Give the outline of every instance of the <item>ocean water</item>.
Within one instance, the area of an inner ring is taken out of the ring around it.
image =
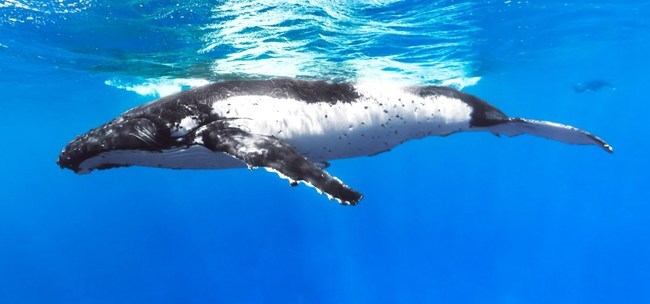
[[[650,1],[413,1],[381,0],[210,1],[0,0],[0,131],[0,303],[650,303],[650,147],[648,131],[650,100],[647,96],[650,44]],[[334,161],[328,171],[366,195],[357,207],[343,207],[305,186],[293,187],[265,170],[169,170],[137,167],[102,171],[80,176],[56,166],[57,155],[69,140],[135,106],[190,87],[224,79],[265,79],[275,77],[449,85],[477,95],[511,115],[561,122],[583,128],[606,139],[616,150],[612,155],[594,147],[568,145],[528,136],[498,138],[487,133],[467,133],[411,141],[378,156]]]

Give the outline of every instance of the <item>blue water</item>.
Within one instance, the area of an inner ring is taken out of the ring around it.
[[[650,303],[650,144],[647,125],[650,102],[647,96],[650,44],[650,1],[544,1],[540,4],[523,1],[199,1],[5,0],[0,2],[0,134],[0,303]],[[71,139],[137,105],[190,86],[230,78],[267,78],[274,77],[324,78],[339,81],[383,81],[450,85],[479,96],[512,115],[557,121],[581,127],[606,139],[616,150],[610,155],[594,147],[566,145],[534,137],[498,138],[486,133],[469,133],[412,141],[379,156],[334,161],[328,171],[366,195],[358,207],[340,207],[306,186],[288,187],[287,182],[262,170],[181,171],[146,168],[115,169],[78,176],[54,164],[60,149]],[[615,86],[577,93],[574,85],[603,80]]]

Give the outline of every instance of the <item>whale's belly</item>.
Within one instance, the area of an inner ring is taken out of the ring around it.
[[[309,103],[297,100],[264,96],[238,96],[215,102],[212,106],[213,113],[231,120],[232,124],[251,133],[275,136],[287,142],[312,161],[322,161],[378,154],[388,150],[410,139],[434,135],[444,135],[463,130],[468,127],[471,110],[466,104],[459,100],[438,98],[433,100],[403,93],[386,96],[364,96],[353,102],[315,102]]]

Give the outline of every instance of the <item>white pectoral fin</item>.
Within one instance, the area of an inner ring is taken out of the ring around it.
[[[518,118],[509,118],[506,122],[490,127],[490,131],[496,134],[504,134],[510,136],[516,136],[522,134],[529,134],[571,144],[590,145],[596,145],[608,152],[613,153],[613,148],[603,140],[596,136],[583,130],[570,126],[552,122]]]
[[[281,177],[289,179],[294,187],[298,182],[302,182],[317,189],[320,193],[325,193],[331,199],[335,199],[344,205],[355,205],[362,199],[362,195],[345,184],[340,180],[330,174],[298,152],[294,147],[276,137],[263,135],[255,134],[233,127],[228,127],[219,121],[207,126],[203,140],[207,148],[215,152],[224,153],[242,161],[252,168],[262,167],[270,171],[278,173]]]

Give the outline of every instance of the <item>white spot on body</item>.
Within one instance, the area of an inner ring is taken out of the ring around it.
[[[258,143],[256,142],[254,138],[252,138],[244,136],[238,136],[236,139],[239,144],[240,144],[237,150],[241,153],[244,154],[265,154],[269,151],[268,150],[263,148],[260,148]]]
[[[357,85],[357,91],[361,95],[359,99],[350,103],[340,102],[333,104],[325,102],[308,103],[298,100],[255,95],[230,97],[224,100],[214,102],[212,106],[213,113],[223,117],[235,118],[231,123],[245,130],[256,134],[271,135],[286,141],[314,162],[376,154],[385,151],[410,139],[433,135],[444,135],[468,129],[472,109],[465,103],[458,99],[442,96],[419,97],[401,88],[380,85]]]
[[[178,124],[178,125],[173,128],[172,127],[171,134],[172,136],[177,137],[183,136],[187,134],[192,130],[198,126],[198,122],[196,117],[188,116],[181,119],[181,120]]]

